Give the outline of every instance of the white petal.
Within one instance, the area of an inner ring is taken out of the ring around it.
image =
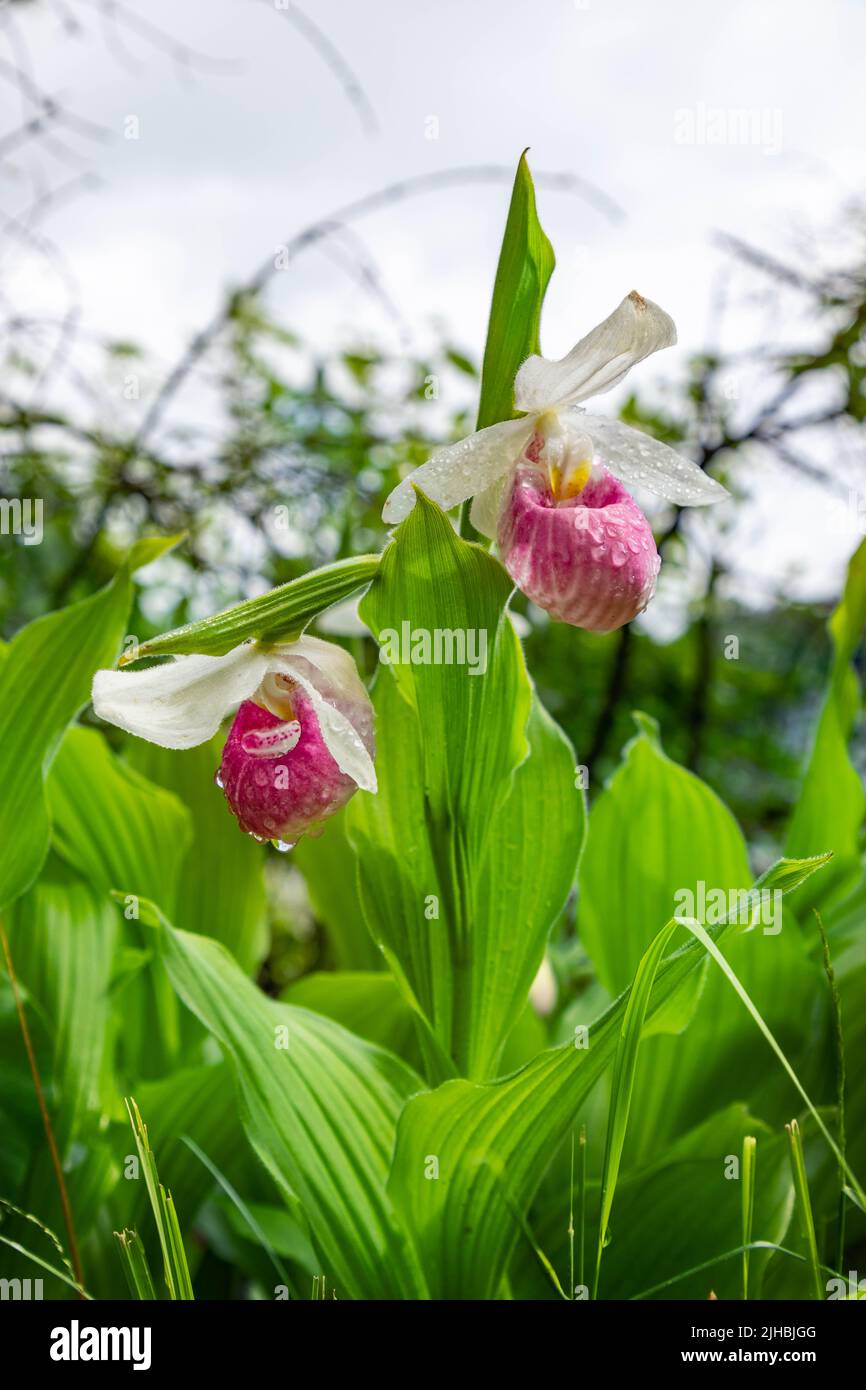
[[[359,598],[350,598],[334,605],[316,617],[316,625],[319,630],[334,636],[353,637],[369,635],[370,629],[359,615]]]
[[[245,644],[220,657],[197,655],[180,656],[165,664],[134,672],[103,670],[95,674],[92,690],[92,705],[98,717],[166,749],[188,749],[204,742],[215,734],[227,712],[254,693],[267,670],[268,658],[255,644]]]
[[[537,411],[576,403],[609,390],[623,378],[633,365],[660,349],[673,345],[676,341],[676,329],[672,319],[655,304],[632,291],[606,320],[595,328],[560,361],[551,361],[539,356],[532,356],[520,367],[515,382],[515,404],[520,410]]]
[[[510,469],[531,437],[535,426],[534,420],[521,419],[498,423],[481,430],[454,444],[441,448],[394,489],[386,500],[382,515],[386,524],[393,525],[403,520],[413,508],[415,499],[413,484],[417,484],[426,495],[446,511],[488,488]]]
[[[344,649],[315,637],[304,635],[296,642],[275,648],[269,655],[268,670],[288,675],[302,686],[312,702],[324,742],[341,771],[351,777],[361,789],[376,792],[377,784],[374,764],[361,736],[350,716],[333,703],[335,699],[358,716],[368,717],[372,728],[372,709],[368,695],[352,658]]]
[[[668,446],[620,421],[606,417],[582,413],[577,416],[579,427],[590,435],[597,450],[597,461],[602,463],[618,478],[629,486],[643,487],[671,502],[684,506],[706,505],[720,501],[729,496],[727,489],[700,469],[697,465]]]
[[[496,539],[498,527],[498,520],[508,479],[506,474],[489,488],[475,496],[473,500],[470,515],[471,522],[476,531],[491,539]]]

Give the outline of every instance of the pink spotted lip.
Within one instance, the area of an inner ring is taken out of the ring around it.
[[[218,778],[229,806],[243,830],[263,840],[272,839],[289,848],[305,833],[315,832],[325,820],[345,805],[357,789],[356,781],[341,771],[325,744],[312,702],[299,684],[286,682],[291,692],[284,719],[250,699],[241,704],[224,747]],[[353,709],[355,729],[372,757],[374,745],[370,713]]]
[[[646,608],[653,595],[661,561],[647,519],[622,484],[598,464],[583,490],[575,497],[561,502],[553,496],[546,472],[528,460],[517,467],[499,517],[498,540],[503,565],[519,589],[556,619],[601,634],[622,627]]]

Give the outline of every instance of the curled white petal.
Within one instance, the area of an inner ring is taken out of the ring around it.
[[[372,731],[372,706],[353,659],[343,648],[314,637],[304,635],[298,641],[278,647],[268,654],[268,672],[286,675],[297,681],[311,700],[325,744],[341,771],[352,778],[362,790],[377,791],[376,769],[361,733]]]
[[[454,444],[441,448],[394,489],[386,500],[382,515],[386,524],[393,525],[403,520],[413,508],[415,499],[413,484],[417,484],[426,495],[446,511],[489,488],[512,467],[533,433],[535,422],[529,418],[498,423],[477,432]]]
[[[659,306],[632,291],[609,317],[587,335],[561,360],[551,361],[539,356],[532,356],[520,367],[515,382],[515,403],[518,409],[533,412],[579,402],[609,390],[619,382],[634,365],[656,351],[676,343],[676,329],[672,319]]]
[[[470,520],[476,531],[491,539],[496,539],[499,515],[507,482],[506,474],[489,488],[474,497],[470,513]]]
[[[598,461],[604,464],[612,474],[629,486],[643,487],[671,502],[684,506],[706,505],[720,501],[729,496],[727,489],[669,446],[617,420],[602,416],[580,413],[576,418],[576,426],[590,435],[597,450]]]
[[[254,644],[245,644],[220,657],[197,655],[180,656],[165,664],[134,672],[109,670],[98,671],[93,680],[92,703],[97,716],[132,734],[169,749],[188,749],[206,741],[214,735],[228,712],[254,693],[268,668],[268,656]]]

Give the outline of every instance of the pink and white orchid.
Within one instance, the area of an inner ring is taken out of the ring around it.
[[[305,833],[315,833],[321,823],[345,804],[358,788],[376,792],[372,705],[351,657],[337,645],[306,635],[295,641],[267,648],[254,641],[240,646],[223,656],[189,655],[137,672],[101,670],[93,680],[92,701],[97,716],[164,748],[187,749],[211,739],[232,707],[240,705],[225,744],[217,780],[242,829],[262,840],[272,840],[281,848],[289,848]]]
[[[579,410],[579,403],[613,388],[641,359],[676,342],[675,323],[662,309],[633,290],[616,310],[557,362],[533,355],[522,364],[515,381],[514,400],[523,417],[495,424],[438,451],[389,494],[382,515],[388,525],[402,521],[414,505],[414,483],[446,511],[472,497],[471,521],[479,532],[498,541],[501,560],[518,588],[561,621],[603,633],[624,625],[646,608],[653,594],[660,561],[648,521],[623,484],[640,486],[680,506],[710,504],[727,496],[726,489],[670,447],[617,420]]]

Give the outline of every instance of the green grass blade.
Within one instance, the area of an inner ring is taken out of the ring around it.
[[[192,1300],[194,1295],[180,1228],[172,1199],[160,1182],[155,1157],[150,1147],[147,1130],[134,1099],[128,1098],[126,1103],[151,1206],[156,1224],[163,1257],[164,1274],[169,1296],[172,1300]]]
[[[0,1234],[0,1243],[1,1243],[45,1270],[71,1288],[83,1298],[89,1300],[91,1296],[76,1281],[71,1273],[67,1273],[55,1266],[21,1244],[7,1237]]]
[[[814,909],[822,944],[822,959],[829,986],[836,1056],[837,1128],[839,1149],[844,1157],[846,1153],[846,1111],[845,1100],[847,1073],[846,1056],[842,1018],[841,1000],[829,948],[829,942],[824,924],[819,911]],[[847,1211],[844,1170],[840,1165],[839,1172],[840,1189],[838,1207],[835,1256],[837,1265],[840,1269],[844,1263],[846,1220]]]
[[[793,1068],[770,1030],[734,972],[706,931],[698,922],[683,922],[704,946],[726,977],[749,1012],[786,1072],[848,1179],[861,1204],[866,1206],[866,1195],[846,1159],[801,1083]]]
[[[287,1285],[291,1282],[282,1263],[276,1255],[261,1226],[247,1205],[231,1183],[194,1140],[187,1135],[182,1135],[183,1142],[208,1170],[236,1208],[269,1258],[282,1283]]]
[[[756,1180],[756,1138],[752,1136],[744,1136],[743,1143],[741,1173],[743,1262],[743,1301],[749,1300],[750,1249],[754,1219]]]
[[[801,1226],[807,1249],[807,1257],[812,1278],[813,1296],[820,1301],[824,1299],[824,1290],[821,1273],[813,1215],[807,1179],[802,1141],[799,1126],[795,1119],[785,1126],[789,1139],[792,1172]]]
[[[118,1249],[132,1297],[138,1300],[156,1300],[156,1295],[146,1253],[142,1242],[136,1230],[125,1229],[123,1232],[114,1232],[118,1245]]]

